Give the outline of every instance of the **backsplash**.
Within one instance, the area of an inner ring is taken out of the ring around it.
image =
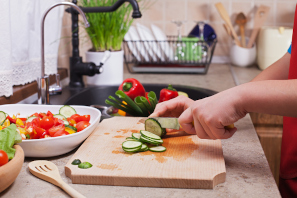
[[[242,11],[247,17],[248,21],[245,32],[246,36],[250,36],[253,25],[253,18],[257,7],[261,5],[269,6],[270,8],[269,15],[264,25],[269,26],[279,26],[292,27],[293,25],[295,7],[296,7],[297,0],[224,0],[220,1],[214,0],[148,0],[149,7],[142,10],[143,17],[139,19],[134,20],[134,24],[139,23],[148,26],[154,24],[161,28],[167,35],[177,35],[177,26],[170,21],[173,20],[186,20],[187,22],[182,27],[182,34],[187,35],[194,26],[196,21],[205,21],[211,25],[215,30],[217,35],[218,41],[214,54],[214,58],[213,61],[224,61],[229,56],[230,46],[232,41],[225,31],[223,24],[224,23],[215,7],[215,3],[221,2],[227,10],[230,16],[237,34],[239,34],[237,25],[235,25],[235,15]],[[63,25],[59,50],[59,58],[58,63],[59,67],[68,68],[69,66],[69,57],[71,54],[71,21],[70,14],[65,13],[63,19]],[[84,52],[91,48],[91,44],[88,40],[87,36],[82,27],[80,29],[80,55],[84,58]]]

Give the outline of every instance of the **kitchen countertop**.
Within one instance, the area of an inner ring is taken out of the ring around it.
[[[213,190],[195,189],[152,188],[142,187],[104,186],[94,185],[90,185],[72,184],[70,179],[65,176],[64,167],[76,150],[61,156],[47,159],[51,161],[57,165],[63,180],[78,191],[87,197],[280,197],[279,191],[271,173],[268,164],[249,115],[248,115],[235,124],[238,130],[233,137],[227,140],[222,140],[223,149],[226,166],[226,182],[218,185]],[[256,67],[242,68],[232,66],[225,64],[212,64],[209,69],[207,75],[198,75],[148,74],[129,74],[125,69],[124,78],[133,77],[144,83],[149,83],[156,82],[165,84],[186,85],[200,87],[220,91],[233,87],[233,86],[247,82],[261,72]],[[37,178],[29,173],[28,164],[34,158],[26,158],[21,172],[15,182],[5,191],[0,193],[0,197],[69,197],[66,193],[57,187],[51,184]]]

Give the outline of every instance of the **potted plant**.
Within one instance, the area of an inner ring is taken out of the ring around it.
[[[93,62],[98,65],[102,59],[103,55],[106,50],[111,50],[111,54],[109,58],[105,63],[103,67],[103,73],[95,76],[86,78],[87,84],[95,84],[99,85],[114,84],[120,84],[123,80],[123,54],[122,45],[123,39],[134,19],[131,17],[132,7],[130,4],[124,4],[114,12],[98,13],[86,13],[87,18],[90,24],[90,28],[86,28],[87,35],[88,34],[93,46],[86,54],[86,62]],[[81,0],[81,6],[86,7],[102,7],[111,6],[118,0]]]

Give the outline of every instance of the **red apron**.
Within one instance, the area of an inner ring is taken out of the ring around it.
[[[284,117],[283,122],[283,132],[281,152],[280,176],[280,182],[279,186],[282,197],[286,198],[287,197],[297,197],[297,118],[289,117]],[[295,12],[294,23],[292,43],[290,64],[289,73],[288,79],[297,79],[297,12]],[[296,108],[297,111],[297,105]]]

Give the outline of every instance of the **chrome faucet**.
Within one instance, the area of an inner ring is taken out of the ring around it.
[[[56,7],[62,5],[67,5],[72,7],[78,11],[81,15],[83,17],[84,23],[86,28],[90,26],[90,25],[84,13],[76,4],[68,2],[61,2],[53,5],[48,9],[45,12],[42,18],[41,23],[41,76],[38,80],[37,78],[38,86],[38,104],[50,104],[49,97],[50,94],[54,94],[61,93],[62,89],[60,85],[60,79],[58,74],[56,74],[56,85],[52,87],[49,87],[49,76],[45,76],[45,67],[44,46],[44,25],[45,19],[50,10],[51,10]]]

